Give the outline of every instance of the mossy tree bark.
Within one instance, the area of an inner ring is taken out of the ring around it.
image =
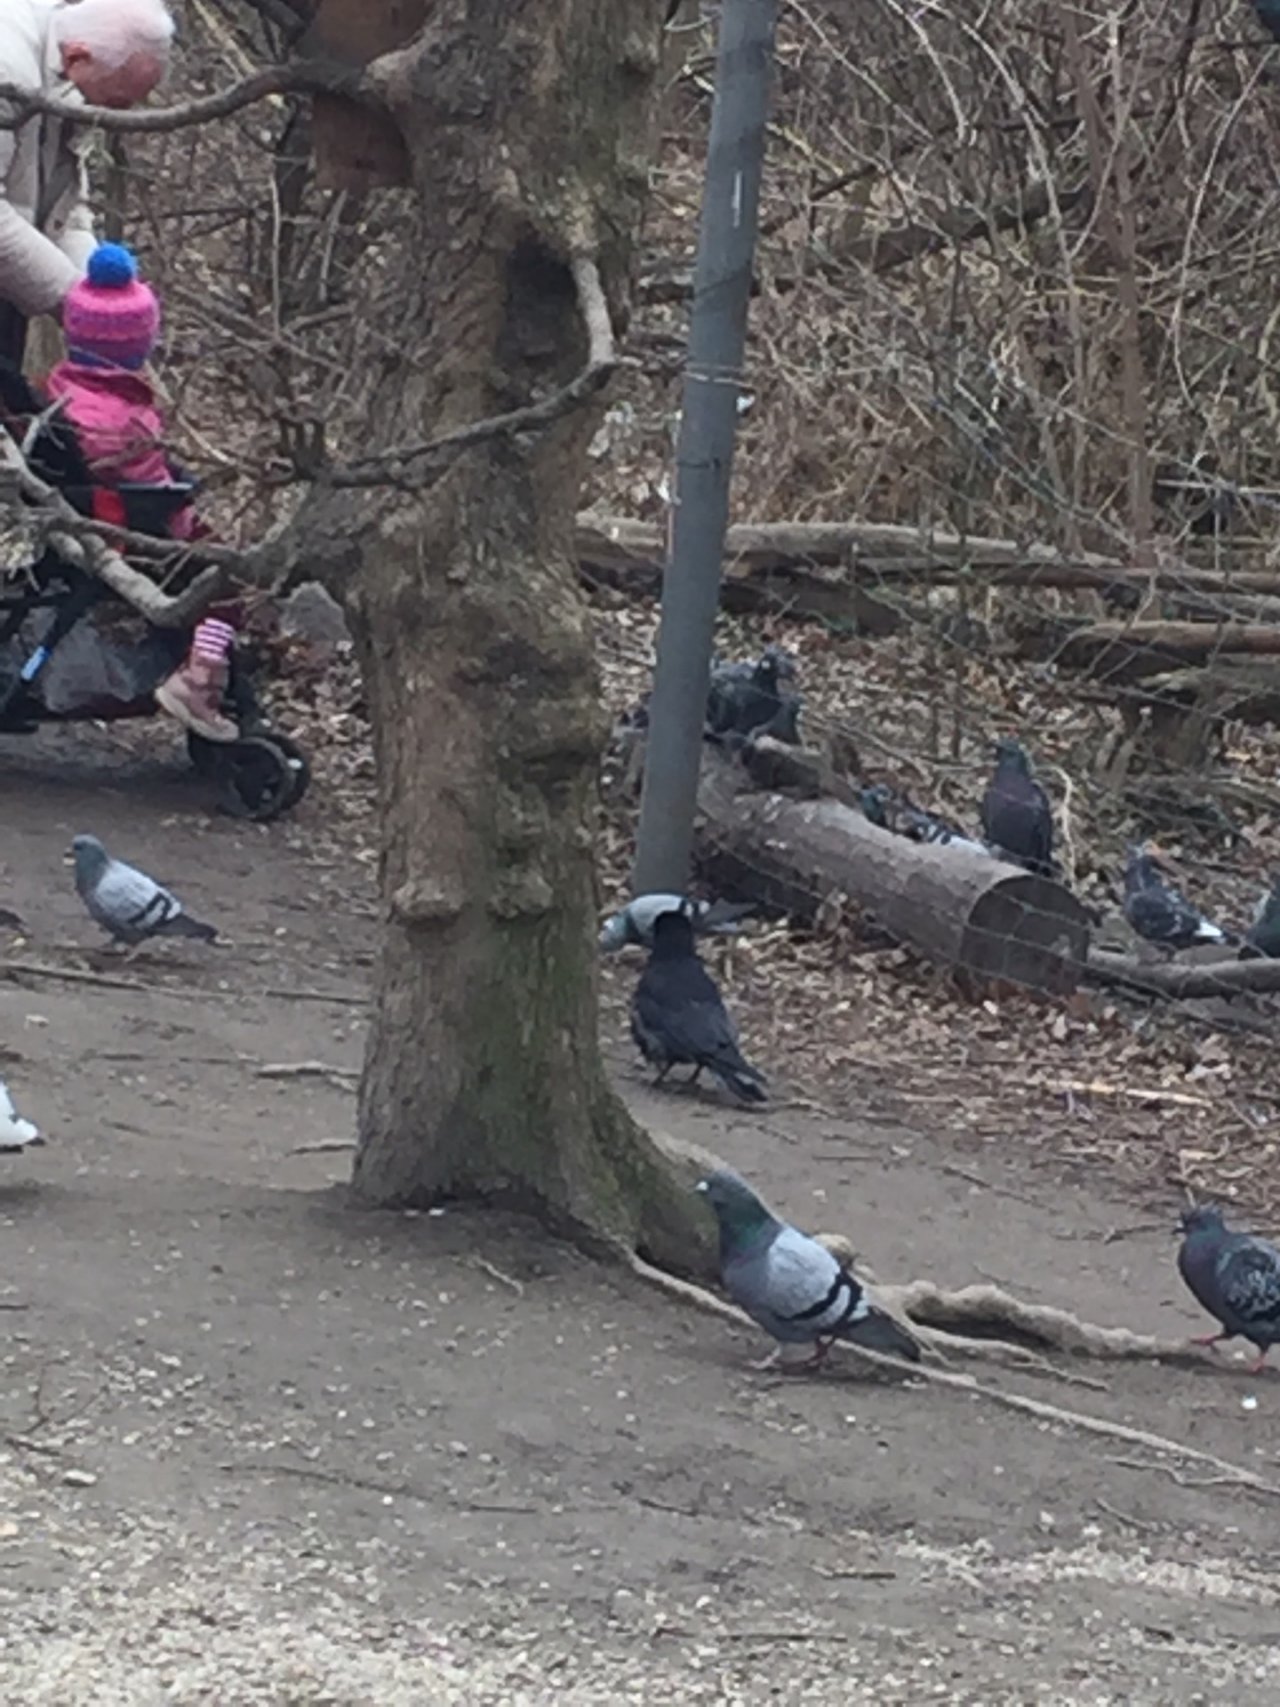
[[[644,1250],[668,1266],[706,1268],[710,1241],[687,1183],[629,1119],[607,1083],[597,1040],[597,893],[593,855],[599,754],[606,733],[586,609],[577,584],[573,523],[597,406],[583,405],[533,434],[493,437],[465,452],[430,488],[319,493],[306,518],[349,608],[374,727],[382,837],[380,880],[386,920],[360,1104],[355,1187],[378,1204],[417,1204],[460,1196],[514,1202],[559,1227]],[[382,334],[394,351],[378,378],[370,450],[430,438],[546,397],[586,367],[589,347],[575,263],[592,262],[617,327],[626,309],[634,239],[642,218],[664,3],[652,0],[439,0],[425,32],[395,59],[383,89],[412,155],[414,213],[403,234],[414,269]]]

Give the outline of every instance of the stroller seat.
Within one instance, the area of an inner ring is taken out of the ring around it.
[[[115,606],[123,618],[133,610],[103,583],[47,546],[36,561],[12,572],[0,568],[0,733],[30,733],[42,723],[133,718],[158,714],[153,689],[182,662],[190,643],[191,631],[149,629],[127,651],[115,685],[80,704],[50,708],[40,694],[41,678],[54,655],[98,606]],[[200,483],[187,477],[159,485],[125,482],[110,485],[94,479],[72,424],[12,363],[0,359],[0,427],[16,442],[33,474],[59,492],[83,517],[157,538],[170,538],[174,516],[191,503]],[[309,784],[309,769],[298,745],[268,726],[242,659],[233,651],[226,704],[242,732],[241,740],[223,744],[188,735],[188,748],[194,766],[217,783],[224,807],[236,815],[266,822],[298,803]],[[85,630],[85,644],[92,650],[93,632]]]

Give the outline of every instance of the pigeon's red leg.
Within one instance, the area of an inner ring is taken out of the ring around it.
[[[1198,1347],[1210,1347],[1232,1337],[1224,1332],[1219,1332],[1214,1334],[1190,1338],[1189,1344]]]
[[[1262,1350],[1257,1359],[1250,1367],[1249,1374],[1254,1375],[1260,1374],[1266,1366],[1266,1361],[1269,1348]]]
[[[810,1372],[821,1367],[825,1361],[834,1343],[834,1338],[829,1337],[815,1341],[813,1354],[809,1358],[783,1365],[787,1372]]]

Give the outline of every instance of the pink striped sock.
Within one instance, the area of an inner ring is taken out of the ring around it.
[[[235,637],[235,628],[218,618],[205,618],[195,628],[192,643],[192,654],[206,660],[221,661],[227,657]]]

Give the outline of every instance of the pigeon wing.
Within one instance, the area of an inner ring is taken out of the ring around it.
[[[867,1311],[861,1287],[824,1246],[792,1226],[783,1226],[757,1261],[758,1269],[752,1290],[756,1293],[756,1309],[745,1295],[737,1300],[779,1339],[805,1341],[836,1333]]]
[[[1156,943],[1175,943],[1194,933],[1198,921],[1194,911],[1175,893],[1159,884],[1138,891],[1130,899],[1125,912],[1134,929],[1145,938]]]
[[[1247,1338],[1251,1329],[1271,1330],[1280,1338],[1280,1252],[1263,1240],[1245,1237],[1225,1254],[1219,1266],[1218,1277],[1222,1300],[1239,1323]]]
[[[138,869],[120,861],[110,860],[88,898],[91,913],[109,928],[146,935],[162,927],[182,912],[182,906],[169,891]]]

